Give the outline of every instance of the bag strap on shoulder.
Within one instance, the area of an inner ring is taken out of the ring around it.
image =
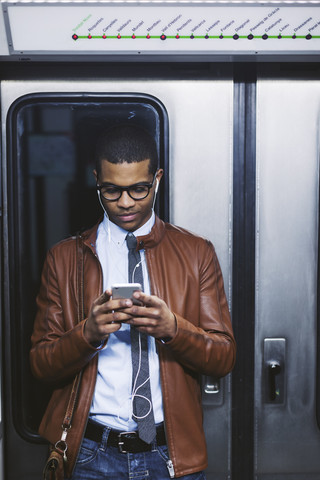
[[[62,471],[62,479],[63,477],[63,470],[62,459],[65,463],[67,460],[66,452],[68,447],[66,439],[70,429],[76,402],[77,401],[82,374],[82,369],[74,379],[68,403],[62,425],[62,433],[61,437],[52,448],[51,452],[43,471],[43,480],[57,480]],[[78,308],[78,315],[77,322],[80,323],[84,318],[84,248],[83,241],[80,235],[77,235],[76,240],[76,251],[77,273]]]

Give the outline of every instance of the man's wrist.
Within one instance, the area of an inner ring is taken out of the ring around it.
[[[174,332],[172,332],[172,336],[164,337],[159,338],[160,342],[164,344],[168,343],[169,342],[173,339],[177,332],[177,322],[175,314],[172,311],[172,314],[174,319],[174,323],[175,329],[174,327]]]

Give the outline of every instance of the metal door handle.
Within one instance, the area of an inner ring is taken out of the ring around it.
[[[279,363],[277,362],[270,362],[268,366],[269,387],[269,398],[272,402],[273,401],[275,400],[277,396],[276,385],[276,377],[281,371],[281,367]]]
[[[205,380],[204,390],[206,394],[215,394],[219,393],[220,389],[220,383],[219,379],[216,379],[212,377],[207,376],[206,375]]]
[[[223,381],[217,378],[209,376],[202,376],[202,401],[203,405],[218,406],[223,404],[223,384],[222,386]]]
[[[286,396],[286,381],[285,377],[286,369],[286,340],[283,338],[264,338],[264,354],[262,384],[262,389],[264,402],[275,405],[284,404]]]

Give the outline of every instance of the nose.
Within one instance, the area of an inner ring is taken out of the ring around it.
[[[135,204],[135,200],[130,197],[127,191],[123,191],[121,196],[118,201],[118,206],[121,208],[127,209],[131,207]]]

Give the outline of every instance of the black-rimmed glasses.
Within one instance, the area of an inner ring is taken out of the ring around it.
[[[151,188],[152,188],[156,177],[155,173],[152,183],[141,182],[136,184],[125,187],[123,187],[111,184],[104,184],[96,186],[97,190],[101,193],[101,195],[105,200],[110,201],[116,201],[120,199],[124,191],[126,191],[130,197],[134,200],[142,200],[148,196]]]

